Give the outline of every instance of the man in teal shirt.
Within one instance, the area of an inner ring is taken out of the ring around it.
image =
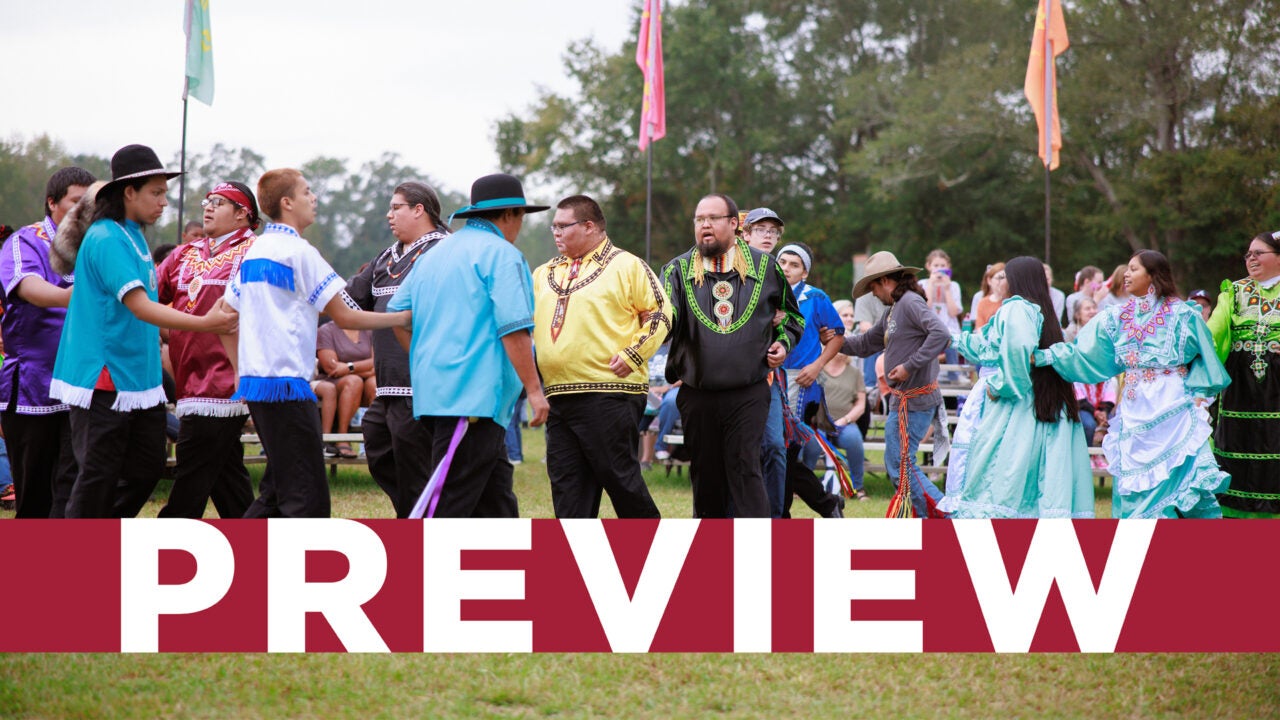
[[[413,310],[413,331],[409,349],[414,412],[432,436],[432,472],[442,462],[461,419],[469,419],[446,476],[434,517],[518,517],[518,503],[513,491],[513,467],[506,457],[505,432],[522,386],[533,410],[530,426],[543,424],[549,408],[533,361],[531,334],[534,306],[529,265],[514,244],[526,213],[545,211],[547,206],[528,206],[519,180],[508,174],[493,174],[478,179],[471,188],[471,204],[453,215],[467,220],[465,227],[440,241],[431,252],[424,254],[391,300],[387,311]]]

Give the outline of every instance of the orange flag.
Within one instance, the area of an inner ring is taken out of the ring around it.
[[[644,74],[644,85],[639,143],[641,151],[647,147],[651,139],[655,141],[665,136],[666,128],[665,103],[665,91],[661,34],[661,0],[644,0],[635,61]]]
[[[1058,168],[1061,143],[1061,129],[1057,104],[1055,59],[1070,46],[1061,6],[1058,0],[1040,0],[1036,16],[1033,38],[1024,84],[1024,92],[1033,109],[1037,122],[1038,132],[1038,154],[1050,170]],[[1052,127],[1050,135],[1046,127]]]

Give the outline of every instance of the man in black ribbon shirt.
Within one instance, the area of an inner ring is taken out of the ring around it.
[[[691,458],[694,517],[770,517],[770,509],[761,472],[760,451],[770,398],[766,377],[770,369],[780,366],[800,337],[804,324],[795,298],[774,257],[751,248],[737,234],[739,215],[735,202],[724,194],[711,194],[700,199],[694,217],[695,248],[667,263],[662,276],[675,313],[666,376],[669,381],[684,381],[677,401]],[[783,312],[782,322],[775,324],[777,312]]]

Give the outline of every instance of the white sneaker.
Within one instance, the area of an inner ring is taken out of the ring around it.
[[[659,450],[655,452],[655,458],[660,461],[665,461],[670,459],[670,453],[665,450]]]

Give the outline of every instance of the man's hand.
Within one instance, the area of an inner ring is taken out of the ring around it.
[[[773,327],[777,327],[782,324],[786,317],[786,313],[782,310],[777,310],[774,317],[773,322]]]
[[[822,327],[819,331],[819,335],[820,343],[824,346],[838,335],[837,331],[835,329],[828,327]]]
[[[803,368],[796,377],[796,382],[802,387],[806,388],[812,385],[818,378],[821,368],[817,363],[811,363]]]
[[[787,349],[779,342],[774,342],[769,348],[767,354],[767,360],[770,368],[776,368],[782,365],[786,358],[787,354]]]
[[[906,381],[909,377],[909,373],[905,367],[905,365],[900,364],[888,372],[887,379],[895,383],[900,384]]]
[[[549,412],[549,404],[544,394],[540,390],[534,394],[529,394],[528,399],[532,411],[532,415],[529,419],[529,425],[532,427],[538,427],[542,425],[546,422]]]
[[[222,335],[228,335],[236,333],[238,328],[238,313],[227,304],[224,299],[219,299],[218,303],[204,316],[207,329],[211,332]]]
[[[609,360],[609,368],[617,377],[622,378],[628,377],[633,371],[629,364],[617,353]]]

